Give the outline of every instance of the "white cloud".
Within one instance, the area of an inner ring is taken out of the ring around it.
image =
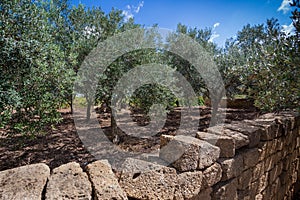
[[[277,11],[283,11],[284,15],[285,14],[291,9],[290,6],[290,2],[291,4],[292,0],[283,0],[280,7],[279,7]]]
[[[126,10],[123,10],[122,13],[124,16],[124,20],[127,21],[131,18],[135,17],[134,16],[134,14],[138,14],[140,11],[140,10],[144,5],[144,1],[142,1],[136,6],[132,5],[128,5],[126,6]]]
[[[217,23],[215,23],[213,27],[215,28],[221,25],[220,24],[218,21]]]
[[[135,13],[139,13],[140,9],[144,6],[144,1],[141,1],[135,9]]]
[[[122,13],[124,16],[124,20],[127,22],[129,19],[134,17],[134,16],[130,10],[123,10]]]
[[[213,25],[212,34],[209,40],[207,41],[210,42],[214,42],[214,39],[218,38],[219,36],[220,38],[220,35],[216,33],[215,29],[219,26],[220,26],[220,23],[218,22]]]
[[[294,27],[292,22],[290,25],[282,25],[282,27],[281,31],[285,33],[287,35],[291,34],[294,30]]]
[[[220,38],[220,35],[215,33],[214,32],[208,41],[209,42],[214,42],[214,39],[218,38],[219,36]]]

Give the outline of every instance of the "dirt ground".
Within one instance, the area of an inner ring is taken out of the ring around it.
[[[25,138],[19,135],[10,136],[5,134],[5,130],[0,130],[0,171],[25,165],[42,162],[46,164],[52,169],[68,162],[75,161],[84,166],[96,159],[86,150],[77,133],[72,115],[66,110],[60,110],[64,120],[56,126],[54,130],[49,130],[46,135],[38,136],[34,139]],[[124,134],[117,142],[120,147],[129,151],[147,152],[157,148],[159,145],[159,136],[162,134],[174,135],[179,127],[180,123],[181,110],[178,108],[168,114],[166,122],[163,128],[161,131],[149,138],[137,138]],[[226,121],[229,122],[232,120],[250,119],[256,116],[257,112],[253,110],[248,111],[242,110],[229,109],[226,117]],[[107,137],[112,141],[115,137],[111,134],[110,119],[110,113],[99,110],[98,117],[100,125]],[[199,130],[205,131],[205,129],[209,126],[210,114],[210,108],[206,107],[199,107],[200,113]],[[131,119],[140,125],[146,125],[148,122],[139,111],[135,111]]]

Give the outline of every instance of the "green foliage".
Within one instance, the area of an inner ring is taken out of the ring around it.
[[[69,104],[72,108],[73,90],[73,83],[79,69],[87,56],[99,43],[118,33],[140,27],[133,19],[125,23],[121,11],[112,9],[107,15],[99,7],[87,8],[82,5],[75,7],[70,7],[67,0],[1,0],[0,6],[0,127],[6,127],[13,131],[35,134],[47,125],[59,122],[61,117],[57,110],[62,105]],[[84,98],[79,99],[77,103],[81,105],[88,105],[89,109],[94,101],[104,103],[110,106],[113,90],[121,77],[135,67],[152,63],[169,66],[185,77],[199,97],[198,102],[183,102],[179,99],[167,88],[158,84],[147,84],[139,88],[130,99],[124,99],[131,104],[149,111],[153,104],[161,103],[168,107],[177,106],[179,101],[182,105],[201,104],[205,103],[203,99],[209,97],[209,90],[198,71],[187,61],[180,57],[162,49],[170,44],[176,34],[186,34],[200,44],[214,59],[218,66],[224,80],[227,96],[232,98],[237,95],[242,95],[255,100],[255,105],[264,110],[273,111],[291,108],[300,108],[300,93],[299,89],[300,81],[300,51],[300,27],[299,0],[293,0],[291,5],[294,9],[291,18],[295,28],[295,34],[286,35],[282,32],[277,20],[273,19],[269,20],[264,24],[256,25],[247,25],[237,33],[237,38],[228,40],[224,49],[220,49],[210,41],[212,30],[208,28],[204,29],[190,28],[178,23],[177,31],[163,43],[161,38],[154,28],[146,34],[148,42],[158,48],[144,49],[126,53],[112,62],[107,69],[104,74],[97,76],[98,85],[90,87],[98,88],[95,98],[89,89],[83,91]],[[169,80],[165,79],[175,85],[177,79]]]
[[[267,111],[276,111],[289,108],[295,108],[299,107],[299,87],[300,83],[299,76],[300,73],[298,64],[300,60],[299,48],[295,35],[286,35],[282,32],[277,20],[271,19],[265,24],[251,26],[251,25],[245,26],[242,31],[238,32],[237,39],[228,44],[220,62],[222,66],[227,65],[231,65],[227,74],[227,78],[231,73],[233,81],[229,88],[233,87],[232,93],[232,95],[239,94],[243,94],[255,100],[255,105],[261,109]],[[227,79],[227,82],[232,82]]]
[[[56,28],[49,21],[49,17],[54,14],[45,9],[45,2],[37,1],[24,0],[20,1],[7,1],[1,2],[1,8],[0,55],[1,59],[0,64],[1,68],[0,99],[1,126],[9,125],[10,129],[14,131],[26,133],[34,133],[43,129],[45,125],[49,124],[56,123],[61,119],[57,109],[61,103],[65,102],[66,88],[70,87],[73,75],[73,70],[68,68],[65,61],[65,55],[53,34]]]

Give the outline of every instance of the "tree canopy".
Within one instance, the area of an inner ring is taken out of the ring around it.
[[[88,8],[83,5],[70,7],[68,0],[1,0],[0,5],[0,114],[0,127],[5,127],[14,132],[30,133],[34,135],[43,130],[45,126],[57,123],[62,119],[58,110],[63,105],[68,104],[72,108],[73,99],[76,94],[73,90],[74,83],[81,65],[87,57],[98,44],[119,33],[137,28],[144,29],[143,25],[136,24],[133,19],[125,21],[121,11],[113,9],[107,14],[98,7]],[[269,19],[263,24],[253,25],[249,24],[244,26],[237,34],[236,38],[227,40],[225,47],[219,47],[210,40],[212,36],[212,29],[208,28],[202,29],[190,28],[186,25],[179,23],[175,32],[164,39],[156,31],[156,25],[148,34],[147,42],[155,44],[156,48],[142,49],[125,53],[111,63],[103,74],[97,76],[97,84],[95,85],[96,95],[91,95],[87,89],[82,91],[88,105],[87,115],[89,119],[91,107],[95,104],[105,103],[110,106],[114,88],[123,75],[138,66],[147,65],[155,63],[161,66],[167,66],[180,73],[191,85],[196,94],[202,98],[209,98],[210,90],[193,65],[179,56],[167,50],[176,34],[185,34],[202,46],[215,62],[222,76],[228,98],[233,98],[237,95],[244,95],[254,100],[257,107],[265,111],[275,111],[300,108],[300,65],[300,5],[299,0],[293,0],[290,5],[294,9],[290,15],[294,26],[294,33],[284,33],[277,19]],[[180,100],[172,91],[161,84],[146,84],[136,90],[131,98],[125,98],[123,103],[149,110],[153,104],[163,103],[168,109],[177,105]],[[218,91],[218,101],[223,97],[224,92]],[[176,79],[167,81],[176,84]],[[218,102],[214,102],[214,107],[218,106]]]

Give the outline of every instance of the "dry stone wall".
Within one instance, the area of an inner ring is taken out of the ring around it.
[[[125,161],[123,170],[117,177],[113,172],[108,161],[102,160],[91,163],[83,170],[78,163],[68,163],[50,171],[49,167],[44,164],[34,164],[0,172],[0,199],[50,199],[104,199],[118,200],[125,199],[135,199],[206,200],[229,200],[240,199],[249,200],[253,199],[278,200],[292,199],[300,180],[299,162],[300,156],[300,118],[298,114],[290,112],[275,114],[266,114],[254,120],[246,120],[209,128],[207,132],[196,132],[193,137],[180,135],[176,136],[161,135],[161,144],[160,159],[172,164],[167,167],[158,164],[130,158]],[[176,151],[180,151],[180,158],[176,157]]]

